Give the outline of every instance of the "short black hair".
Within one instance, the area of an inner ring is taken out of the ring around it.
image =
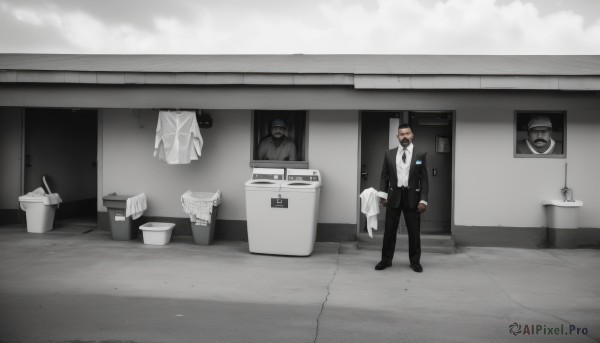
[[[407,128],[410,129],[412,130],[410,131],[413,131],[411,126],[407,123],[401,123],[400,125],[399,123],[398,130]]]

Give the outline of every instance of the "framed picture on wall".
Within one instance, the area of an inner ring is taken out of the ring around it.
[[[308,111],[298,110],[254,110],[253,115],[252,140],[250,145],[251,153],[250,166],[264,168],[308,168],[308,160],[306,148],[307,128],[307,115]]]
[[[514,157],[523,158],[566,158],[566,111],[515,111],[514,126]]]
[[[450,138],[446,136],[436,136],[436,152],[439,153],[450,153],[451,151],[451,145]]]

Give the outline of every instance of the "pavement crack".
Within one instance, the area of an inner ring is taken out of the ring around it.
[[[342,247],[342,243],[339,243],[336,259],[336,267],[334,271],[331,279],[327,286],[327,295],[326,295],[324,300],[321,305],[321,308],[319,314],[317,318],[316,328],[314,341],[312,342],[316,343],[318,341],[320,325],[321,316],[322,316],[324,309],[329,297],[331,294],[331,287],[336,277],[337,273],[339,269],[339,262],[340,252]]]

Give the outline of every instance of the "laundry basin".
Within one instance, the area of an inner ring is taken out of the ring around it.
[[[583,201],[542,200],[542,204],[546,209],[548,233],[548,242],[551,247],[562,248],[576,248],[578,244],[578,230],[579,225],[578,221],[579,215],[579,208],[583,206]]]
[[[171,238],[172,232],[176,224],[172,223],[153,222],[149,222],[140,226],[139,228],[143,233],[143,238],[144,244],[153,245],[164,245],[168,244]]]

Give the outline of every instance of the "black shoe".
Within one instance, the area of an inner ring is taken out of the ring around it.
[[[410,266],[414,271],[419,273],[423,272],[423,267],[419,264],[421,263],[411,263]]]
[[[375,266],[375,270],[382,270],[386,268],[391,266],[392,265],[391,261],[388,261],[382,260]]]

